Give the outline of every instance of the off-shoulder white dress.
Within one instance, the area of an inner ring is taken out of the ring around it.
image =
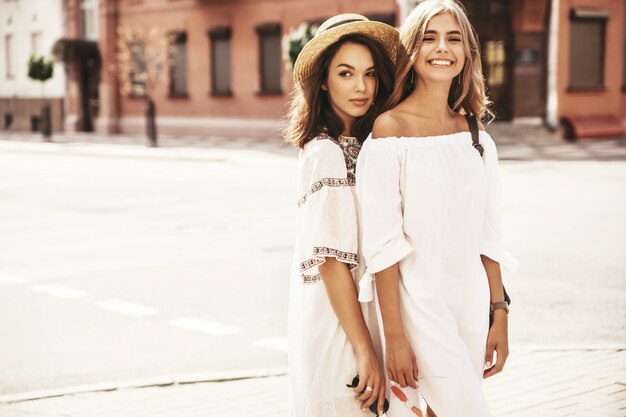
[[[299,157],[298,178],[298,203],[297,232],[290,286],[288,337],[289,341],[290,395],[290,417],[341,417],[364,416],[355,400],[353,389],[346,387],[358,372],[353,349],[331,306],[325,287],[319,274],[318,267],[325,261],[325,257],[334,257],[348,265],[356,282],[362,277],[363,265],[359,242],[360,231],[359,212],[354,188],[356,159],[361,146],[355,138],[342,137],[335,139],[322,135],[306,144]],[[377,340],[376,315],[372,303],[362,305],[363,313]]]
[[[399,262],[401,311],[406,332],[417,358],[419,373],[419,393],[424,397],[438,417],[484,417],[491,416],[482,388],[482,377],[485,360],[490,295],[487,276],[480,259],[480,253],[505,265],[509,260],[501,245],[500,207],[501,191],[496,147],[490,135],[481,130],[479,137],[484,149],[484,157],[473,147],[470,132],[462,132],[440,136],[425,137],[366,139],[357,161],[356,176],[357,195],[360,203],[363,232],[362,244],[367,271],[360,297],[368,299],[372,297],[371,281],[373,274]],[[401,401],[392,393],[389,417],[414,416],[409,407],[419,404],[418,393],[410,387],[403,389],[409,400]]]

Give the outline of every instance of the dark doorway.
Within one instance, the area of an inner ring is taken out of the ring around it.
[[[492,109],[496,115],[497,120],[511,120],[513,116],[513,77],[514,55],[515,50],[512,14],[513,10],[513,0],[462,0],[467,10],[468,16],[478,35],[481,46],[483,69],[489,96],[493,103]]]
[[[94,131],[94,121],[98,114],[99,108],[99,102],[98,85],[100,81],[101,59],[98,47],[97,42],[83,39],[60,39],[53,45],[53,53],[57,59],[61,61],[64,65],[67,73],[78,85],[79,117],[77,129],[80,131]]]
[[[99,111],[99,91],[98,87],[100,79],[100,64],[99,59],[92,58],[87,59],[81,63],[80,80],[80,104],[81,108],[80,117],[80,130],[85,131],[94,131],[96,127],[94,123]]]

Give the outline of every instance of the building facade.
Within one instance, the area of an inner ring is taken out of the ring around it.
[[[65,0],[67,34],[81,37],[81,27],[91,27],[102,60],[97,79],[97,88],[91,88],[89,102],[97,103],[88,114],[94,129],[105,132],[144,132],[144,102],[141,98],[122,96],[116,74],[105,69],[115,63],[115,28],[157,26],[175,37],[174,63],[169,84],[159,90],[156,97],[157,123],[160,132],[255,136],[275,136],[286,110],[292,88],[291,73],[281,58],[281,37],[304,22],[319,22],[337,13],[354,12],[398,26],[415,5],[414,0]],[[626,9],[624,0],[462,0],[481,40],[485,78],[498,120],[547,125],[555,129],[564,116],[607,115],[626,119]],[[76,129],[85,116],[81,114],[81,91],[88,82],[71,79],[69,91],[68,129]],[[98,22],[87,24],[80,21],[96,17]]]
[[[510,120],[514,122],[544,123],[555,130],[563,118],[575,116],[598,116],[607,115],[622,119],[626,119],[626,34],[623,29],[626,19],[626,9],[624,0],[463,0],[481,41],[483,66],[490,97],[498,120]]]
[[[553,105],[556,109],[556,117],[591,115],[604,115],[617,116],[622,119],[626,119],[626,2],[622,0],[553,0],[555,10],[559,15],[555,50],[557,103]]]
[[[116,60],[116,27],[157,27],[174,37],[174,60],[169,83],[157,90],[155,100],[159,132],[187,134],[191,133],[220,135],[265,136],[275,135],[285,113],[292,87],[291,72],[282,60],[281,40],[284,34],[300,25],[303,21],[320,22],[333,15],[344,12],[356,12],[394,25],[397,20],[397,6],[394,0],[156,0],[100,0],[97,5],[98,25],[97,45],[102,59],[98,77],[97,111],[87,114],[80,104],[85,82],[79,78],[71,78],[69,91],[70,112],[66,125],[67,130],[80,129],[80,120],[91,118],[95,130],[106,132],[144,132],[144,100],[140,97],[131,97],[121,94],[119,81],[115,73],[107,70]],[[66,0],[67,34],[82,39],[80,29],[85,0]]]
[[[62,65],[56,63],[53,77],[44,83],[32,80],[28,76],[27,63],[32,54],[51,57],[52,46],[57,39],[63,36],[64,28],[62,0],[5,0],[0,3],[0,113],[2,117],[2,130],[39,131],[42,104],[48,102],[51,106],[53,131],[63,130],[65,85],[65,75]]]

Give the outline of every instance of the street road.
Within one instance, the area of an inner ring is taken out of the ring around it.
[[[0,376],[0,394],[94,382],[122,380],[132,378],[285,365],[286,308],[287,286],[295,216],[295,158],[280,158],[267,154],[250,154],[245,161],[218,159],[201,162],[103,158],[28,154],[4,154],[0,156]]]
[[[286,366],[286,318],[289,269],[294,238],[296,153],[239,149],[219,151],[215,157],[197,161],[84,156],[59,153],[2,152],[0,156],[0,394],[127,379],[254,368]],[[511,161],[501,164],[505,189],[504,220],[509,250],[523,261],[516,274],[505,274],[506,285],[513,298],[510,320],[511,345],[626,345],[626,177],[626,161]]]

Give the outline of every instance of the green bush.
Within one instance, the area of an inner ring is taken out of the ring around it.
[[[48,60],[42,56],[31,55],[28,62],[28,74],[29,78],[39,81],[44,82],[51,78],[52,78],[54,70],[54,60]]]
[[[296,29],[285,35],[283,39],[283,59],[291,70],[299,54],[307,42],[313,38],[318,28],[318,26],[304,22]]]

